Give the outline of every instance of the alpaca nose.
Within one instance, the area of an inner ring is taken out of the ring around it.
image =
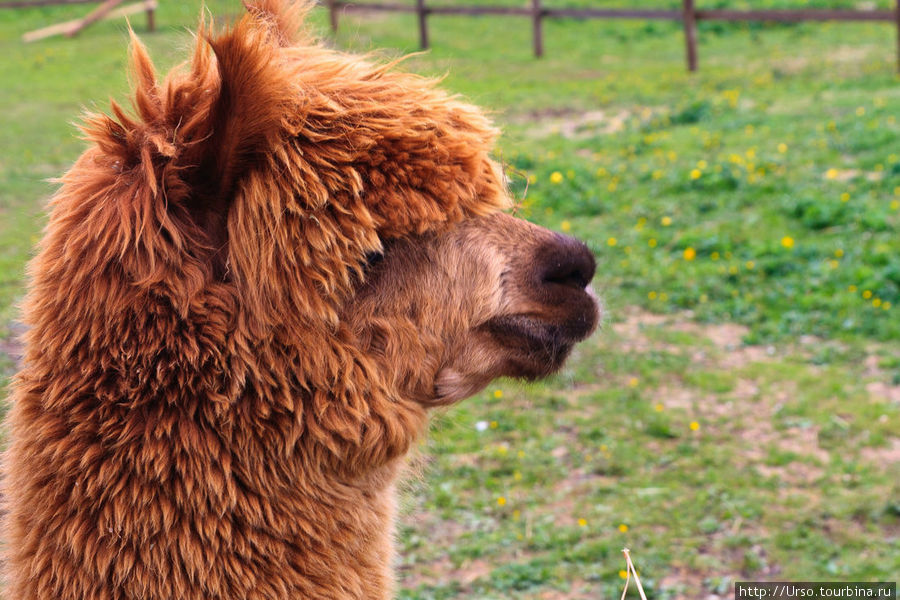
[[[585,244],[573,238],[556,233],[551,252],[547,252],[542,281],[546,284],[554,284],[583,290],[591,281],[595,273],[596,266],[594,256]]]

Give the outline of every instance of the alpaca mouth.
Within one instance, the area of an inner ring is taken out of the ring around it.
[[[481,328],[489,334],[507,353],[507,376],[535,379],[549,375],[559,370],[575,344],[589,336],[595,330],[599,317],[599,307],[592,294],[586,291],[576,311],[570,312],[564,320],[550,320],[542,315],[518,314],[496,317],[486,322]]]

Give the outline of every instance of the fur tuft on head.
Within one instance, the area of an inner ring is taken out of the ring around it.
[[[137,279],[152,286],[165,276],[155,253],[176,261],[189,258],[209,267],[210,278],[235,280],[253,309],[251,323],[257,334],[285,320],[285,311],[304,314],[308,320],[331,320],[365,254],[380,250],[383,239],[422,233],[470,215],[487,214],[509,206],[500,168],[489,156],[496,132],[478,110],[436,89],[433,81],[321,47],[308,40],[300,25],[311,4],[261,0],[248,4],[248,13],[233,27],[217,34],[202,22],[191,62],[176,69],[160,84],[145,48],[133,35],[131,54],[135,117],[113,104],[113,116],[89,115],[83,130],[96,145],[89,164],[107,172],[90,183],[115,188],[127,185],[136,200],[125,207],[123,224],[133,233],[117,236],[117,243],[140,246],[147,255],[138,267],[152,265],[152,272],[131,273]],[[60,196],[73,195],[74,174]],[[291,285],[269,283],[283,276],[292,278]]]

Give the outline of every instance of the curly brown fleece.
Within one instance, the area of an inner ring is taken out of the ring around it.
[[[495,133],[479,111],[435,89],[432,81],[330,50],[300,38],[300,22],[307,7],[257,1],[234,28],[218,34],[202,24],[191,61],[159,82],[140,42],[133,40],[134,116],[113,105],[113,116],[89,115],[83,128],[92,144],[63,178],[38,255],[30,265],[31,284],[24,311],[29,327],[25,365],[14,385],[4,470],[6,599],[15,600],[386,598],[391,595],[391,487],[401,457],[424,428],[424,406],[397,394],[358,346],[340,313],[368,254],[380,251],[384,240],[436,230],[465,218],[494,213],[508,205],[499,167],[489,156]]]

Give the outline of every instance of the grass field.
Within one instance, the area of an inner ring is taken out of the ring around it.
[[[701,27],[700,73],[685,73],[680,27],[668,23],[552,21],[545,24],[546,59],[532,60],[529,22],[523,19],[434,17],[431,22],[432,51],[406,60],[405,69],[446,77],[445,86],[490,109],[505,132],[498,153],[507,164],[522,216],[585,239],[598,256],[596,288],[608,306],[604,329],[579,348],[564,372],[547,382],[528,386],[505,381],[439,416],[418,460],[424,473],[407,484],[399,538],[402,599],[494,598],[577,599],[619,598],[624,545],[630,548],[650,598],[727,598],[735,580],[896,580],[900,571],[900,127],[900,81],[895,74],[895,30],[885,25],[726,26],[713,23]],[[27,258],[43,223],[43,203],[54,187],[45,179],[59,175],[83,148],[72,124],[83,106],[100,106],[125,94],[126,35],[120,23],[101,23],[79,38],[21,45],[20,33],[85,11],[83,7],[0,12],[0,352],[15,353],[11,336]],[[347,16],[334,45],[393,56],[417,49],[413,16]],[[167,67],[184,54],[199,5],[162,3],[157,34],[143,36],[158,62]],[[857,6],[855,2],[769,0],[754,3],[698,2],[699,6]],[[237,5],[217,0],[207,4],[216,15],[236,15]],[[12,374],[14,361],[0,353],[0,378]],[[323,31],[327,16],[320,10],[313,19]]]

